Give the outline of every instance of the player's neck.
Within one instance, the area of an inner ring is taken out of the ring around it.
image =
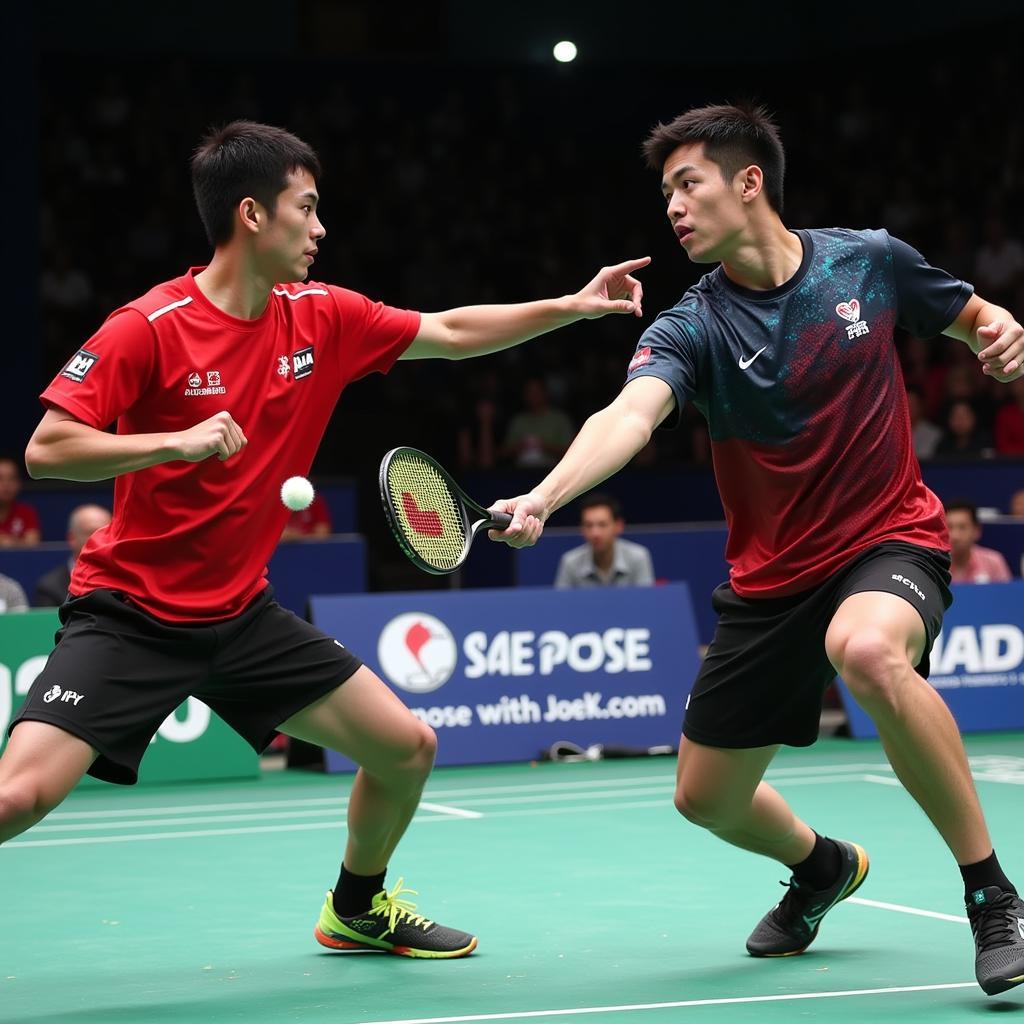
[[[611,568],[614,562],[614,544],[605,551],[592,551],[595,565],[602,572],[607,573]]]
[[[274,282],[259,274],[244,254],[228,248],[217,249],[209,265],[195,277],[195,283],[204,296],[221,311],[239,319],[256,319],[265,311]]]
[[[795,275],[803,260],[803,246],[799,236],[787,229],[777,215],[772,214],[762,222],[752,221],[741,237],[735,249],[728,258],[722,260],[723,271],[735,284],[751,290],[766,291],[782,286]]]

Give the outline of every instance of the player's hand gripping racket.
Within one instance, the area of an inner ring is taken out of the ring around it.
[[[386,517],[399,545],[410,560],[423,571],[437,575],[452,573],[465,562],[474,539],[481,530],[492,529],[505,530],[512,521],[512,516],[506,513],[491,513],[470,498],[435,460],[421,451],[406,446],[390,450],[383,458],[379,474],[379,487]]]

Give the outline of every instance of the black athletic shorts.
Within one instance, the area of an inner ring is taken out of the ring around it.
[[[56,646],[9,728],[8,734],[23,720],[51,723],[88,742],[99,754],[88,774],[113,783],[135,784],[139,763],[159,725],[189,696],[201,699],[259,752],[269,744],[278,725],[336,688],[362,665],[345,647],[275,602],[268,586],[235,618],[211,624],[171,624],[152,617],[119,592],[101,589],[70,599],[58,610],[62,627],[55,636]]]
[[[885,542],[864,551],[818,587],[784,598],[745,599],[735,594],[728,582],[714,589],[711,602],[719,617],[715,634],[689,696],[683,723],[683,735],[701,745],[742,749],[779,744],[809,747],[818,736],[822,696],[836,674],[825,652],[826,630],[843,600],[859,592],[882,591],[902,597],[919,612],[926,628],[926,645],[916,671],[927,679],[930,649],[940,631],[945,610],[951,604],[949,556],[944,552],[901,542]]]

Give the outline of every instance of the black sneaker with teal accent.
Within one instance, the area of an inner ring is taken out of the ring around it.
[[[318,942],[331,949],[340,950],[372,949],[409,957],[438,959],[457,958],[470,954],[478,944],[474,935],[440,925],[416,913],[416,905],[400,898],[406,892],[417,896],[417,891],[403,888],[404,879],[400,879],[390,892],[383,890],[373,897],[371,908],[364,913],[346,917],[339,916],[334,909],[332,892],[328,892],[314,934]]]
[[[1024,982],[1024,901],[1017,895],[994,886],[990,886],[972,892],[966,904],[967,912],[974,936],[976,949],[976,979],[987,995],[996,995]]]
[[[749,954],[756,957],[776,957],[796,955],[803,952],[817,936],[821,920],[832,907],[850,896],[860,887],[868,873],[869,861],[866,851],[856,844],[835,840],[841,854],[841,870],[837,881],[827,889],[815,890],[801,884],[792,876],[789,883],[783,883],[788,889],[782,900],[762,918],[747,940],[746,947]]]

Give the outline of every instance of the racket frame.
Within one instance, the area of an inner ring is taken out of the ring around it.
[[[390,529],[402,551],[417,568],[432,575],[448,575],[457,571],[464,565],[473,542],[479,532],[486,529],[506,529],[513,517],[506,513],[491,513],[470,497],[435,459],[423,451],[407,446],[399,446],[387,452],[381,462],[378,479],[381,500]],[[388,480],[388,472],[393,459],[400,455],[412,456],[426,463],[438,474],[449,489],[461,518],[464,541],[461,553],[451,568],[440,568],[427,562],[413,547],[406,536],[401,524]],[[470,513],[474,513],[481,518],[471,521]]]

